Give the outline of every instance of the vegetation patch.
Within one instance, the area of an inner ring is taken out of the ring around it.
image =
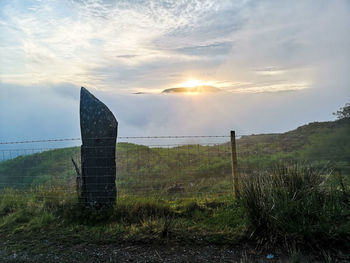
[[[350,239],[350,186],[342,186],[342,180],[335,186],[335,178],[330,174],[324,174],[324,172],[309,166],[299,166],[297,165],[285,166],[278,165],[274,170],[268,172],[262,173],[258,176],[252,177],[245,181],[242,193],[242,205],[246,210],[249,227],[252,232],[252,236],[257,240],[259,245],[272,247],[280,244],[298,246],[308,246],[309,248],[326,247],[336,247],[345,246],[347,249]],[[327,182],[332,180],[332,185]]]
[[[94,210],[78,203],[74,187],[74,169],[68,157],[79,153],[78,148],[68,148],[19,157],[0,163],[0,235],[10,249],[33,250],[37,243],[47,243],[48,250],[85,244],[106,244],[121,243],[165,244],[171,242],[188,245],[234,245],[252,242],[256,248],[269,250],[286,249],[297,259],[307,251],[320,251],[328,257],[339,251],[349,251],[350,219],[349,135],[349,118],[331,122],[310,124],[284,134],[255,135],[241,138],[237,141],[240,170],[240,199],[236,200],[232,195],[231,156],[220,153],[218,146],[187,145],[169,149],[122,143],[117,146],[117,156],[129,156],[119,160],[118,194],[116,206],[109,209]],[[145,152],[150,159],[141,158]],[[213,158],[207,158],[214,152]],[[24,168],[17,172],[17,167]]]

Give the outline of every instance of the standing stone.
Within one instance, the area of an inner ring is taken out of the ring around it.
[[[78,183],[79,193],[80,200],[89,206],[97,208],[116,205],[116,164],[115,160],[116,154],[116,150],[117,128],[118,124],[116,119],[107,106],[100,101],[86,89],[82,86],[80,96],[80,122],[82,142],[81,151],[81,160],[82,166],[81,173],[81,177]]]

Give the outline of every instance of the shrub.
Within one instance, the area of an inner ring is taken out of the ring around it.
[[[312,246],[329,245],[337,243],[349,241],[350,234],[349,211],[349,195],[336,188],[328,186],[326,181],[327,177],[323,172],[310,166],[288,165],[279,165],[272,170],[247,179],[244,184],[242,192],[242,203],[245,209],[253,236],[259,240],[261,245],[275,245],[282,241],[286,241],[287,243],[308,244]]]

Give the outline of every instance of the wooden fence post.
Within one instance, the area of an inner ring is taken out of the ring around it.
[[[233,188],[236,200],[237,199],[239,199],[238,179],[238,170],[237,159],[236,142],[235,135],[235,131],[231,131],[230,133],[231,141],[231,148],[232,166],[233,185]]]

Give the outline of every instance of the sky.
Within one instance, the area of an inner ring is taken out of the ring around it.
[[[350,101],[350,0],[321,1],[255,1],[243,0],[227,1],[171,0],[165,1],[143,0],[0,0],[0,141],[27,140],[80,137],[79,114],[79,90],[83,85],[110,108],[119,121],[119,136],[182,135],[228,135],[230,130],[234,130],[239,134],[286,132],[309,122],[334,120],[332,113]],[[214,86],[223,90],[215,93],[169,94],[160,93],[165,89],[185,86],[191,83]]]

